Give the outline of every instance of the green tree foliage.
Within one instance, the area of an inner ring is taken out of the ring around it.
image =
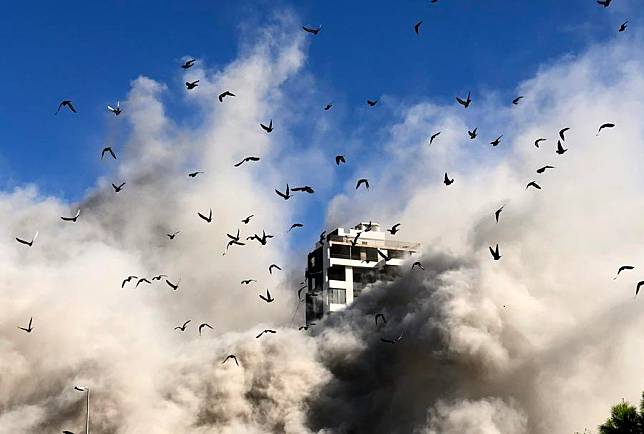
[[[644,393],[643,393],[639,411],[636,407],[631,405],[627,402],[620,403],[612,407],[610,417],[604,424],[599,427],[599,434],[644,434]]]

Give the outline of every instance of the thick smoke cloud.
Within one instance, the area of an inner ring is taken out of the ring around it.
[[[68,204],[55,197],[42,197],[31,185],[0,195],[1,235],[6,240],[41,233],[32,249],[8,241],[0,246],[0,304],[0,433],[82,432],[84,398],[73,385],[92,386],[92,427],[99,433],[349,433],[567,433],[597,425],[617,398],[636,399],[644,386],[641,379],[644,318],[633,294],[638,271],[610,280],[621,263],[644,264],[641,186],[644,81],[639,40],[612,42],[547,67],[518,88],[525,100],[516,108],[492,95],[477,95],[469,111],[430,102],[391,110],[401,121],[390,127],[390,141],[371,147],[355,171],[371,179],[372,191],[355,193],[352,180],[328,207],[327,227],[366,219],[402,224],[399,237],[424,243],[423,271],[407,272],[396,282],[376,284],[344,312],[332,315],[307,334],[288,328],[297,301],[293,276],[302,263],[281,235],[266,246],[233,247],[224,257],[227,231],[284,233],[302,200],[280,201],[271,190],[295,178],[325,191],[335,181],[329,168],[313,171],[325,157],[314,148],[294,156],[294,135],[288,124],[300,122],[290,92],[305,83],[305,42],[294,19],[286,16],[242,43],[238,60],[217,71],[200,62],[189,74],[200,79],[199,92],[182,92],[183,103],[196,108],[194,125],[176,124],[166,112],[172,93],[188,76],[166,85],[145,76],[134,80],[120,120],[128,122],[126,143],[114,146],[120,158],[81,204]],[[148,276],[161,273],[182,284],[176,293],[163,283],[121,288],[121,280],[129,274]],[[565,156],[553,154],[558,130],[571,126]],[[57,218],[78,208],[82,209],[78,224],[64,224]],[[281,125],[268,137],[257,126],[271,117]],[[247,155],[261,155],[261,165],[231,166]],[[270,287],[276,303],[262,304],[256,294]],[[238,96],[220,105],[215,95],[229,88]],[[478,125],[483,140],[471,143],[464,132]],[[492,262],[486,247],[501,245],[502,261]],[[14,329],[34,316],[34,332],[28,335]],[[266,271],[270,262],[285,266],[284,274],[270,276]],[[213,208],[214,222],[209,226],[195,215]],[[609,120],[618,126],[595,137],[598,125]],[[216,329],[199,337],[195,327],[207,321]],[[124,191],[115,196],[109,183],[127,180]],[[457,180],[449,189],[440,183],[445,170]],[[539,176],[534,169],[550,162],[557,169]],[[504,133],[502,145],[495,149],[483,144]],[[171,330],[189,318],[193,320],[185,334]],[[254,339],[266,327],[277,328],[277,335]],[[439,129],[443,135],[429,148],[426,137]],[[242,278],[258,278],[256,287],[239,287]],[[544,187],[540,192],[524,189],[534,178]],[[376,312],[385,313],[387,325],[374,325]],[[221,361],[233,352],[242,366]],[[491,213],[505,203],[499,225]],[[185,175],[192,169],[207,172],[193,180]],[[182,233],[171,243],[163,234],[176,230]],[[538,150],[531,144],[540,136],[549,138]],[[249,214],[257,215],[247,227],[239,222]],[[402,336],[394,346],[379,339]]]

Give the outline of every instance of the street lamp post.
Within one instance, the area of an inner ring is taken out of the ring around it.
[[[90,416],[90,388],[86,386],[75,386],[74,389],[78,391],[85,392],[86,392],[86,427],[85,432],[86,434],[90,434],[89,426]]]

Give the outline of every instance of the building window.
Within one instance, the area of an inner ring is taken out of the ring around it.
[[[328,270],[328,276],[329,280],[345,281],[346,279],[346,275],[345,268],[344,266],[332,265]]]
[[[346,293],[345,289],[339,289],[329,288],[328,292],[329,300],[329,304],[346,304]]]

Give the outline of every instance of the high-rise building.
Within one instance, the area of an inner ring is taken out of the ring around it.
[[[363,222],[351,229],[338,228],[331,232],[322,236],[308,256],[305,276],[307,280],[306,307],[306,321],[308,325],[329,313],[343,309],[359,297],[365,286],[378,280],[392,279],[400,273],[399,267],[406,259],[417,254],[420,244],[412,242],[399,241],[380,229],[380,224]]]

